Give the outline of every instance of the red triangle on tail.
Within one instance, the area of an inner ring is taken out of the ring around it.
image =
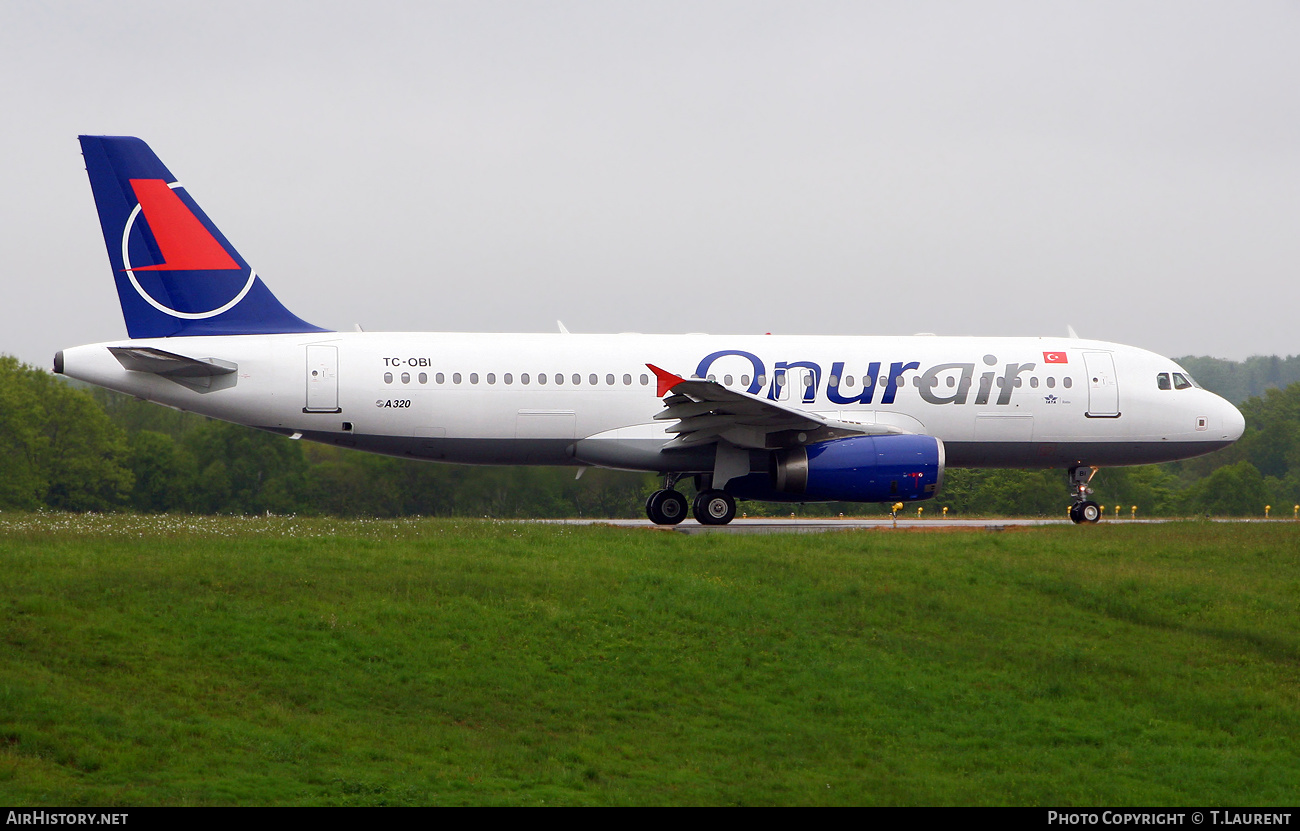
[[[136,271],[219,270],[234,270],[240,267],[201,222],[181,200],[178,194],[161,179],[131,179],[130,182],[145,218],[165,261],[156,265],[132,267]]]

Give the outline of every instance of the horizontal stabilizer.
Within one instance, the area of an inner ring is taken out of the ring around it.
[[[129,371],[148,373],[158,375],[195,391],[203,393],[234,386],[238,364],[215,358],[193,358],[150,347],[108,347],[110,351],[122,366]]]

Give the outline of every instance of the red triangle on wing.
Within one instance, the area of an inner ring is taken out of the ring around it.
[[[651,364],[645,365],[654,372],[657,380],[657,395],[661,397],[665,396],[671,389],[686,380],[680,376],[667,371]]]

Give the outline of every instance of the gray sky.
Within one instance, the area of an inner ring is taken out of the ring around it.
[[[4,263],[0,351],[46,367],[55,349],[126,336],[75,136],[84,133],[137,135],[148,142],[287,306],[318,326],[375,330],[554,331],[557,317],[573,331],[1060,335],[1071,323],[1081,335],[1139,345],[1167,355],[1206,354],[1232,358],[1300,352],[1300,4],[1293,2],[623,2],[19,2],[0,3],[1,245]]]

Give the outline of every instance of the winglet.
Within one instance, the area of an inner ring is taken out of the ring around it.
[[[686,380],[678,375],[669,372],[656,366],[647,363],[646,366],[653,371],[657,380],[657,396],[663,397],[673,388]]]

